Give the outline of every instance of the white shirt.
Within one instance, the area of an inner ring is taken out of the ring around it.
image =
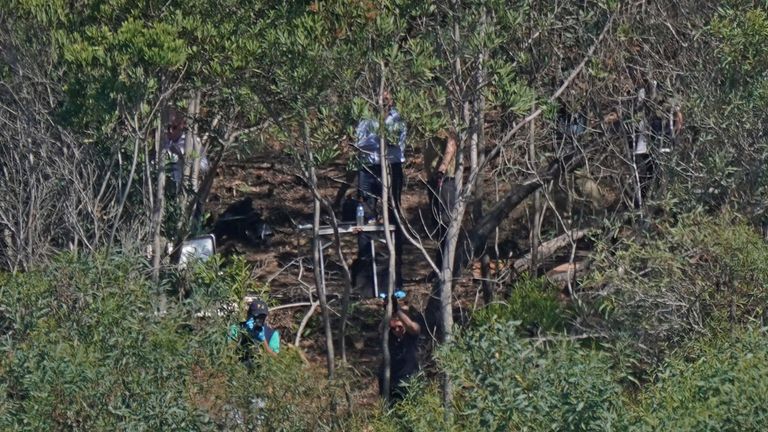
[[[173,181],[177,184],[181,182],[183,170],[181,159],[184,154],[186,143],[186,133],[183,133],[176,141],[168,140],[166,143],[165,148],[170,154],[171,163],[173,164],[172,175]],[[205,155],[200,155],[200,173],[203,174],[207,172],[209,167],[208,161]]]

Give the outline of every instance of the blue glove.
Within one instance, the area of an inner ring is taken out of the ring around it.
[[[404,298],[405,296],[406,298],[406,292],[405,292],[401,290],[396,290],[393,294],[394,297],[399,300]],[[381,292],[380,294],[379,292],[379,298],[383,299],[382,300],[386,299],[387,295],[385,292]]]
[[[255,334],[254,339],[259,342],[263,342],[265,339],[265,332],[263,326],[259,332]]]

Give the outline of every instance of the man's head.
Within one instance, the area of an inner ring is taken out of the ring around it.
[[[392,96],[390,92],[385,90],[382,96],[383,103],[385,108],[390,109],[394,106],[394,101]]]
[[[175,141],[179,139],[183,133],[186,127],[186,121],[182,113],[174,109],[169,112],[168,121],[166,125],[166,130],[167,136],[170,141]]]
[[[403,337],[406,331],[404,323],[400,319],[395,317],[390,319],[390,329],[394,335],[398,337],[398,338]]]
[[[262,326],[266,320],[268,315],[268,308],[265,302],[259,299],[254,299],[249,306],[248,313],[248,320],[253,319],[257,326]]]

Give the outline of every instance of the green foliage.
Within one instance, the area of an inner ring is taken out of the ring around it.
[[[519,321],[521,325],[519,329],[528,333],[548,332],[553,331],[563,331],[566,320],[566,311],[559,301],[557,288],[552,285],[544,278],[535,279],[525,276],[517,281],[511,289],[511,293],[505,303],[493,303],[477,312],[473,317],[481,321]]]
[[[215,275],[208,269],[193,270],[193,297],[185,303],[171,303],[163,315],[156,314],[146,267],[140,260],[123,257],[101,257],[77,258],[65,256],[47,269],[9,277],[0,287],[0,315],[4,336],[0,343],[0,422],[1,430],[207,430],[265,427],[269,430],[315,429],[327,419],[327,406],[334,398],[319,399],[320,391],[327,395],[322,376],[313,370],[304,368],[298,354],[288,348],[277,358],[258,356],[256,368],[250,373],[239,361],[236,345],[225,338],[228,325],[238,320],[235,310],[221,316],[215,311],[223,311],[248,277],[241,264]],[[199,317],[202,305],[208,313],[206,317]]]
[[[764,161],[768,155],[768,146],[764,136],[758,132],[765,125],[768,102],[768,77],[764,72],[768,63],[768,18],[764,3],[737,0],[719,2],[697,41],[695,63],[688,66],[691,75],[684,84],[686,94],[682,101],[682,108],[692,127],[693,139],[689,154],[682,154],[672,163],[683,170],[669,170],[669,183],[672,197],[686,212],[702,201],[708,209],[717,210],[727,207],[734,208],[750,216],[761,211],[763,207],[758,203],[766,197]],[[715,61],[702,63],[699,59],[710,56]]]
[[[765,409],[768,399],[768,339],[764,330],[753,330],[738,331],[733,336],[695,341],[683,353],[672,358],[658,374],[654,381],[642,396],[632,419],[633,430],[671,430],[723,431],[765,430],[768,425],[768,414]]]
[[[761,82],[765,80],[764,72],[768,66],[768,47],[764,44],[768,37],[768,15],[764,9],[750,9],[742,10],[726,8],[721,10],[717,17],[712,21],[711,28],[712,32],[721,39],[721,43],[718,50],[721,58],[721,65],[731,77],[730,84],[740,87]]]
[[[596,267],[586,285],[596,290],[587,290],[606,322],[593,323],[608,333],[619,335],[648,355],[645,360],[653,362],[671,347],[678,346],[693,333],[734,323],[745,323],[764,319],[768,293],[764,288],[768,283],[768,247],[757,232],[742,219],[734,215],[707,216],[699,212],[680,216],[673,224],[660,220],[653,230],[644,232],[648,237],[643,235],[627,238],[617,245],[600,245]],[[603,247],[612,249],[609,254]]]
[[[481,430],[494,431],[517,430],[561,430],[565,431],[612,430],[616,428],[618,418],[622,415],[621,390],[617,376],[607,355],[596,351],[582,349],[572,343],[562,342],[544,344],[520,338],[518,322],[499,320],[495,317],[478,323],[458,335],[456,342],[439,350],[438,362],[454,381],[454,394],[455,422],[450,429],[443,421],[437,391],[434,387],[417,384],[410,397],[391,412],[391,417],[402,430],[428,431],[433,430]]]
[[[584,349],[571,343],[540,344],[517,337],[516,322],[487,322],[461,333],[453,345],[440,351],[438,356],[442,367],[454,377],[454,423],[450,426],[444,421],[439,390],[436,385],[419,378],[412,384],[409,396],[383,416],[371,415],[365,423],[370,430],[382,431],[481,430],[601,430],[641,431],[676,430],[717,431],[764,430],[768,419],[764,409],[768,392],[768,337],[765,330],[734,328],[716,337],[694,339],[678,350],[656,371],[653,380],[631,395],[624,391],[619,383],[623,375],[606,353]]]

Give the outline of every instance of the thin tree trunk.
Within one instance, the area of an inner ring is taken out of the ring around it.
[[[539,226],[541,206],[541,192],[538,188],[534,193],[533,206],[533,210],[530,219],[529,227],[530,231],[530,248],[531,252],[530,273],[532,277],[536,276],[539,263],[538,260],[538,250],[540,242],[540,226]],[[529,124],[529,142],[528,155],[530,166],[533,167],[537,165],[536,160],[535,137],[535,118]],[[535,110],[535,103],[532,109]]]
[[[326,290],[324,276],[321,266],[322,243],[319,234],[321,211],[321,203],[319,197],[313,193],[313,267],[318,299],[320,304],[326,340],[327,368],[329,381],[334,378],[335,366],[335,358],[333,337],[330,320],[330,315],[327,302]],[[314,164],[314,159],[310,144],[309,127],[305,119],[303,123],[304,141],[307,157],[307,162],[309,165],[310,187],[317,191],[317,181],[316,170]]]
[[[464,165],[463,161],[466,138],[466,133],[459,130],[459,140],[456,156],[456,173],[455,177],[457,200],[449,211],[449,224],[446,235],[446,240],[442,251],[443,259],[439,282],[440,290],[441,344],[447,344],[453,342],[453,324],[452,295],[455,253],[466,205],[467,196],[463,190],[464,178]],[[454,93],[459,99],[458,106],[464,108],[465,102],[464,92],[462,86],[462,69],[460,52],[461,42],[461,35],[459,21],[461,16],[460,1],[454,0],[452,4],[453,68],[453,80],[456,87]],[[449,428],[453,421],[453,383],[447,372],[443,370],[442,377],[442,395],[445,421]],[[472,142],[473,150],[470,154],[471,163],[474,169],[477,165],[477,142],[474,138]],[[467,109],[456,110],[455,118],[461,119],[463,124],[467,124]]]
[[[478,55],[478,61],[475,80],[474,105],[474,120],[475,124],[474,128],[477,141],[477,155],[475,159],[482,159],[485,152],[485,137],[484,133],[485,115],[485,97],[481,90],[484,86],[487,79],[485,65],[488,54],[487,49],[483,48]],[[494,300],[496,284],[491,278],[490,267],[490,258],[486,248],[480,260],[481,269],[483,297],[485,305],[489,304]],[[473,219],[476,221],[481,220],[483,215],[482,200],[476,198],[473,213]],[[481,37],[485,34],[487,19],[487,11],[484,7],[479,22]],[[475,194],[478,198],[483,195],[478,184],[478,188]],[[473,160],[475,168],[482,163],[481,160]]]
[[[381,199],[385,241],[389,252],[386,302],[385,315],[382,322],[382,342],[383,361],[382,392],[387,399],[390,393],[391,363],[391,358],[389,350],[389,322],[391,318],[393,309],[390,299],[394,292],[395,278],[395,266],[396,260],[393,236],[390,230],[391,223],[389,219],[389,198],[391,193],[390,168],[387,159],[387,153],[385,137],[385,122],[386,114],[383,101],[383,97],[385,89],[385,66],[381,63],[381,79],[378,94],[379,120],[379,151],[382,187],[382,195]]]
[[[161,129],[162,119],[158,116],[155,137],[157,180],[155,191],[156,195],[151,219],[153,246],[152,273],[152,281],[156,291],[158,304],[157,308],[159,312],[165,312],[167,299],[159,283],[160,268],[162,256],[164,252],[164,246],[161,241],[162,223],[165,204],[165,168],[167,153],[162,147],[162,133]]]
[[[141,141],[141,137],[137,136],[134,139],[134,147],[131,165],[128,180],[118,205],[114,219],[114,224],[110,236],[109,242],[106,249],[108,250],[112,247],[115,235],[119,225],[120,225],[120,218],[125,205],[125,203],[130,192],[138,160],[139,145]],[[137,132],[138,128],[136,128]]]

